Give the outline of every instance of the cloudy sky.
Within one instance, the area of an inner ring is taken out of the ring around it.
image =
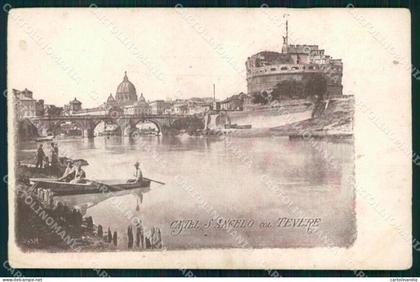
[[[333,57],[343,59],[344,67],[343,85],[345,93],[358,94],[368,90],[374,81],[383,81],[386,76],[395,79],[395,69],[407,68],[409,60],[407,45],[410,33],[400,31],[407,26],[400,19],[398,13],[386,13],[381,16],[360,10],[291,10],[262,8],[252,9],[89,9],[16,9],[9,14],[8,66],[8,80],[9,88],[32,90],[36,99],[44,99],[49,103],[61,106],[75,97],[82,101],[84,107],[96,106],[104,102],[110,93],[114,94],[126,71],[130,80],[136,87],[138,94],[143,93],[147,100],[171,98],[203,97],[212,96],[212,84],[216,83],[216,96],[220,99],[246,90],[245,63],[247,57],[259,51],[268,50],[280,51],[285,27],[284,13],[289,14],[289,44],[317,44]]]

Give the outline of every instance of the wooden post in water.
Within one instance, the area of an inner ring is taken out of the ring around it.
[[[150,234],[151,232],[150,237],[150,244],[152,249],[156,248],[155,247],[156,241],[156,233],[154,225],[151,229]]]
[[[148,236],[146,236],[145,239],[145,247],[146,249],[150,249],[151,247],[151,245],[150,240]]]
[[[90,232],[91,231],[93,230],[93,218],[90,216],[86,218],[86,222],[87,228]]]
[[[160,228],[156,227],[152,227],[151,233],[151,240],[152,248],[157,249],[158,249],[162,248],[161,235]]]
[[[136,225],[136,243],[137,247],[144,249],[144,234],[143,227],[141,221],[137,224]]]
[[[114,231],[113,238],[113,242],[114,246],[117,246],[118,239],[117,236],[117,231]]]
[[[157,239],[156,248],[161,249],[163,246],[161,237],[161,233],[160,228],[156,228],[157,230]]]
[[[128,248],[132,248],[133,246],[133,231],[131,226],[132,225],[128,226],[128,232],[127,230],[128,240]]]
[[[136,232],[136,239],[135,244],[136,242],[136,247],[139,247],[140,245],[140,229],[137,225]]]
[[[144,249],[145,247],[145,238],[143,229],[141,227],[140,234],[140,238],[141,248]]]
[[[98,225],[98,229],[97,233],[98,237],[100,237],[102,240],[103,236],[103,229],[102,225]]]
[[[111,232],[110,227],[108,227],[107,238],[107,242],[110,243],[112,242],[112,236]]]

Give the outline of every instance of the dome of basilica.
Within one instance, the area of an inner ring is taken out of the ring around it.
[[[136,103],[137,99],[136,89],[133,83],[131,83],[128,79],[127,73],[126,71],[122,82],[118,85],[116,93],[116,100],[118,104],[122,105]]]

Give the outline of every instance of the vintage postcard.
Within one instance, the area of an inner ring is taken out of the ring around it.
[[[232,9],[188,9],[179,4],[170,9],[105,9],[93,4],[87,9],[14,9],[9,4],[2,7],[8,14],[9,230],[9,262],[13,267],[36,268],[158,268],[339,269],[405,269],[411,267],[412,247],[419,247],[411,235],[411,166],[419,160],[411,151],[411,78],[418,78],[420,71],[411,65],[410,12],[403,9],[359,9],[351,5],[341,9],[282,9],[269,7]]]

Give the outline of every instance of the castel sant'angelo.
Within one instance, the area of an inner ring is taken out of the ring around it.
[[[281,53],[272,51],[263,51],[249,57],[246,62],[248,95],[252,95],[266,91],[270,93],[278,83],[285,80],[303,80],[312,74],[322,74],[326,78],[327,84],[327,96],[342,95],[342,80],[343,64],[341,59],[334,59],[330,56],[325,54],[325,50],[318,49],[318,45],[289,45],[288,40],[288,22],[286,22],[286,34],[283,38],[283,44]]]

